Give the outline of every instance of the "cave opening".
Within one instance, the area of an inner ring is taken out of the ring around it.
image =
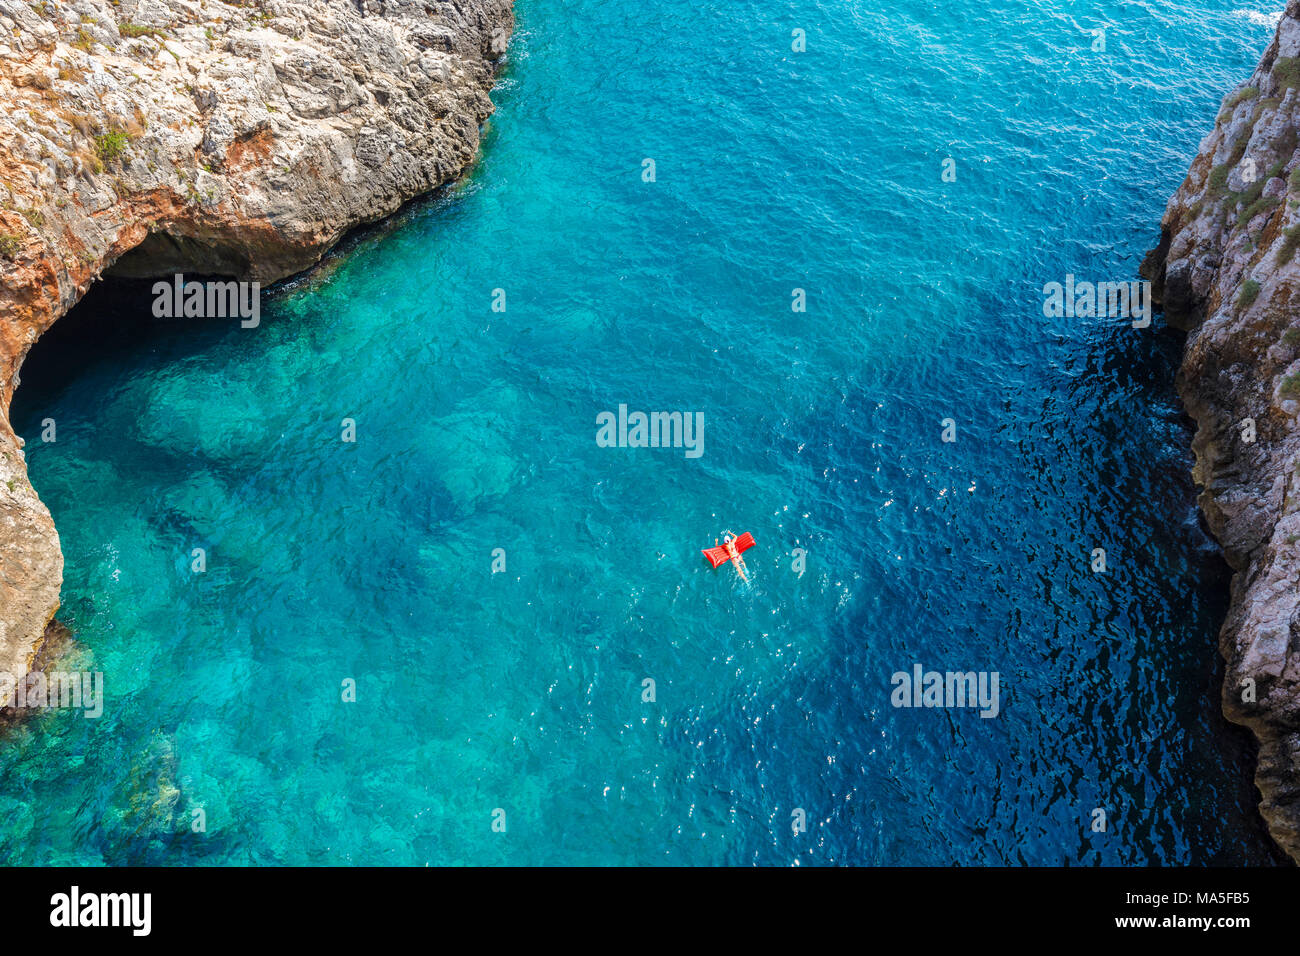
[[[157,316],[155,284],[173,277],[141,278],[107,274],[92,285],[83,298],[36,341],[23,362],[10,409],[10,421],[15,431],[27,441],[38,440],[46,410],[88,378],[103,380],[109,376],[87,373],[120,368],[125,375],[142,362],[174,360],[202,352],[218,339],[239,330],[239,318],[215,319]],[[202,276],[187,274],[186,281],[226,285],[231,281],[226,276]],[[93,402],[96,396],[90,395],[84,401]]]

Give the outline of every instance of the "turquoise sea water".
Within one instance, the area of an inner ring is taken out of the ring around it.
[[[1277,862],[1254,807],[1248,740],[1219,717],[1215,634],[1225,608],[1226,571],[1196,519],[1186,424],[1172,391],[1179,337],[1114,319],[1044,319],[1045,281],[1130,279],[1224,94],[1250,71],[1271,34],[1272,8],[1242,0],[940,3],[519,1],[519,26],[480,164],[460,186],[358,240],[267,305],[261,327],[148,319],[148,287],[102,288],[34,350],[13,410],[35,485],[57,520],[67,560],[62,617],[77,633],[76,663],[105,673],[108,701],[100,720],[53,712],[26,723],[0,746],[0,856],[6,863],[1033,864]],[[913,666],[1000,673],[1001,713],[892,708],[890,676]],[[705,452],[597,447],[595,415],[619,408],[703,412]],[[726,528],[755,533],[748,588],[698,554]],[[1107,574],[1089,571],[1095,547],[1107,549]],[[57,420],[57,443],[40,442],[42,419]],[[356,420],[356,443],[340,441],[342,419]],[[792,289],[806,290],[807,312],[792,312]],[[792,30],[806,30],[807,52],[791,51]]]

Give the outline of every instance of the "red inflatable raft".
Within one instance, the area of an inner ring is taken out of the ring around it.
[[[726,546],[719,545],[711,548],[701,549],[703,554],[714,569],[731,559]],[[737,554],[742,553],[757,543],[751,533],[746,532],[735,538],[732,543]]]

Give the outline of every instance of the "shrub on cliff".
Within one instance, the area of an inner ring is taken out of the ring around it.
[[[1273,70],[1273,75],[1283,88],[1292,88],[1300,86],[1300,57],[1281,57],[1276,60]]]
[[[1206,191],[1206,195],[1212,198],[1218,198],[1226,194],[1228,177],[1231,170],[1229,164],[1223,164],[1213,168],[1209,175]]]
[[[1289,263],[1294,257],[1295,253],[1300,246],[1300,224],[1282,230],[1284,238],[1279,247],[1277,258],[1279,264]]]
[[[162,31],[156,28],[136,24],[128,22],[118,25],[118,31],[121,36],[126,38],[157,37],[161,37],[165,35]]]
[[[130,141],[129,135],[120,130],[113,130],[95,137],[95,153],[104,163],[111,162],[120,157],[125,151]]]
[[[1247,279],[1242,285],[1238,300],[1238,307],[1247,308],[1255,301],[1259,294],[1262,285],[1257,281],[1253,279]]]
[[[1258,89],[1255,87],[1247,87],[1238,91],[1228,100],[1226,105],[1229,110],[1234,108],[1245,100],[1250,99],[1258,95]]]
[[[1277,206],[1279,202],[1277,198],[1260,197],[1255,199],[1241,211],[1237,220],[1238,226],[1243,226],[1251,221],[1258,215]]]

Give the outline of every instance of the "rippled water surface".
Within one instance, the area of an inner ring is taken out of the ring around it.
[[[76,661],[106,674],[108,705],[100,720],[50,713],[26,724],[0,749],[0,858],[9,863],[459,863],[1070,864],[1276,862],[1255,810],[1246,741],[1219,717],[1215,634],[1225,608],[1226,570],[1196,522],[1186,424],[1171,390],[1179,338],[1114,319],[1044,319],[1044,282],[1130,278],[1223,95],[1252,69],[1277,12],[1237,0],[940,3],[519,1],[519,26],[480,164],[460,187],[347,246],[324,270],[274,296],[259,327],[147,320],[147,288],[100,291],[33,352],[14,409],[35,484],[56,517],[68,563],[61,616],[77,633]],[[1001,713],[891,707],[891,674],[922,667],[999,672]],[[618,407],[703,412],[705,452],[597,447],[595,416]],[[749,588],[698,555],[725,528],[755,533]],[[1090,572],[1093,548],[1107,550],[1107,574]],[[40,442],[42,419],[57,420],[57,443]],[[356,443],[340,441],[342,419],[356,420]],[[791,311],[792,289],[806,290],[807,312]],[[206,811],[207,833],[190,832],[194,809]]]

